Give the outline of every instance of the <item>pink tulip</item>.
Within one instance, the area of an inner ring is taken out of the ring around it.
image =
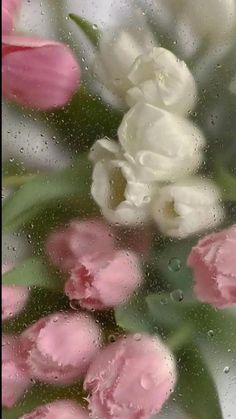
[[[220,232],[211,234],[200,240],[196,246],[192,248],[191,252],[188,259],[188,265],[192,268],[195,281],[194,291],[198,299],[203,302],[211,304],[218,308],[230,307],[236,303],[236,224],[229,228]]]
[[[2,0],[2,35],[7,35],[11,33],[12,32],[14,15],[15,15],[21,3],[21,0]]]
[[[24,307],[27,301],[29,294],[29,290],[25,287],[18,286],[12,285],[13,286],[2,285],[2,320],[8,319],[18,314]],[[11,265],[4,263],[2,265],[2,275],[12,269]]]
[[[56,313],[43,318],[27,329],[21,336],[21,343],[33,378],[43,382],[55,384],[69,384],[74,382],[81,378],[93,358],[99,349],[101,344],[101,333],[97,324],[87,314],[61,313]]]
[[[83,407],[76,402],[71,400],[59,400],[51,403],[40,406],[35,409],[31,412],[20,417],[19,419],[89,419],[89,415]]]
[[[149,419],[151,415],[158,413],[174,389],[176,378],[175,363],[172,355],[164,345],[157,337],[153,337],[146,335],[137,334],[120,339],[116,342],[109,345],[98,354],[90,366],[85,379],[84,386],[91,394],[89,405],[92,415],[98,419]]]
[[[91,220],[83,220],[85,221],[77,220],[71,221],[68,227],[64,227],[52,233],[49,237],[46,246],[47,253],[53,264],[64,271],[68,271],[75,267],[81,257],[95,252],[104,253],[109,253],[113,251],[114,246],[114,242],[111,231],[108,225],[97,219],[93,219]]]
[[[2,340],[2,403],[4,407],[11,407],[22,397],[25,390],[29,387],[31,383],[30,378],[29,371],[26,365],[24,357],[23,357],[18,338],[13,336],[3,335]]]
[[[81,258],[78,264],[71,272],[71,274],[65,285],[65,294],[72,300],[78,300],[81,306],[90,309],[102,310],[107,308],[116,306],[125,302],[133,293],[141,283],[142,276],[138,258],[133,252],[117,251],[109,256],[108,255],[102,256],[98,254],[87,255]]]
[[[69,102],[78,86],[80,78],[80,68],[75,58],[70,50],[64,45],[60,43],[52,41],[20,36],[4,36],[2,40],[2,77],[3,95],[8,99],[21,105],[44,110],[60,107]]]

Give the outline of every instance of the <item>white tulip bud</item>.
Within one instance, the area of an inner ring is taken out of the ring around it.
[[[224,212],[220,204],[220,196],[215,184],[208,180],[204,180],[196,177],[165,186],[159,190],[159,194],[153,199],[152,208],[153,217],[162,233],[171,237],[182,238],[216,227],[224,219]]]
[[[118,130],[118,135],[120,143],[123,148],[125,157],[135,168],[138,178],[143,182],[148,182],[157,181],[164,182],[168,181],[173,182],[185,175],[191,174],[197,170],[202,162],[203,156],[202,149],[205,143],[203,135],[199,129],[189,121],[179,116],[162,109],[143,103],[139,103],[132,108],[126,113]]]
[[[132,26],[127,27],[127,30],[123,30],[119,27],[110,29],[103,32],[99,44],[99,51],[94,62],[94,72],[97,79],[114,93],[124,99],[127,90],[131,85],[127,77],[132,65],[138,56],[142,54],[156,44],[152,34],[147,27],[146,21],[140,12],[136,10]]]
[[[103,215],[109,222],[113,223],[133,225],[145,222],[150,218],[150,206],[152,190],[152,186],[138,181],[135,177],[133,169],[129,163],[122,158],[122,153],[118,144],[114,141],[103,139],[97,141],[92,148],[90,155],[90,159],[95,163],[93,173],[91,192],[94,199],[99,206]]]
[[[193,108],[196,101],[197,94],[195,81],[190,71],[184,61],[179,60],[172,52],[166,49],[153,47],[149,52],[138,57],[129,73],[128,78],[133,86],[127,91],[126,100],[130,107],[134,105],[138,102],[145,102],[178,114],[186,114]]]

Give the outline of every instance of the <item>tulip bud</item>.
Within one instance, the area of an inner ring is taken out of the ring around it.
[[[21,312],[21,311],[24,307],[28,299],[29,294],[29,290],[25,287],[13,285],[9,286],[5,285],[2,285],[2,320],[5,320],[10,318],[16,315]],[[3,274],[9,271],[12,268],[8,265],[3,263],[2,268],[2,272]]]
[[[94,73],[98,80],[114,93],[123,98],[125,98],[126,91],[131,85],[127,77],[132,66],[137,57],[155,45],[155,41],[151,33],[148,29],[144,17],[137,9],[134,13],[133,25],[128,26],[127,30],[123,30],[119,28],[104,31],[99,43],[99,52],[96,57],[94,63]]]
[[[110,257],[97,254],[88,255],[81,258],[77,266],[72,271],[70,277],[67,281],[65,287],[65,292],[71,300],[78,300],[81,306],[90,309],[101,310],[119,305],[123,303],[128,299],[141,283],[142,276],[138,258],[134,253],[123,251],[115,251]]]
[[[174,184],[168,185],[160,189],[159,193],[153,201],[152,210],[153,217],[162,233],[171,237],[184,238],[190,235],[198,233],[204,230],[213,228],[223,221],[224,216],[224,212],[220,204],[220,196],[216,187],[211,181],[198,178],[191,178]]]
[[[207,236],[200,240],[192,249],[188,259],[188,264],[193,270],[193,274],[195,282],[194,290],[195,294],[200,301],[211,304],[218,308],[230,307],[236,304],[236,261],[235,257],[236,251],[236,224],[227,229]]]
[[[169,397],[175,386],[176,376],[175,363],[172,355],[167,348],[157,337],[138,334],[122,338],[116,342],[109,345],[99,353],[90,366],[85,379],[84,384],[85,389],[91,393],[91,397],[89,401],[89,407],[92,413],[92,417],[99,419],[148,418],[160,411],[164,403]]]
[[[128,76],[129,81],[134,85],[127,91],[126,100],[130,107],[139,102],[145,102],[177,114],[187,114],[194,106],[197,94],[195,81],[190,71],[184,61],[179,60],[172,52],[162,48],[153,48],[147,53],[139,56],[136,60]]]
[[[136,177],[132,167],[128,162],[124,160],[120,147],[116,142],[104,139],[96,142],[90,154],[90,159],[95,163],[93,171],[91,194],[96,202],[99,206],[105,218],[111,223],[135,225],[142,223],[149,218],[149,208],[152,191],[152,186],[139,181]]]
[[[48,316],[38,321],[21,334],[21,342],[32,377],[43,382],[55,384],[69,384],[78,380],[85,372],[92,359],[99,349],[101,344],[101,333],[96,323],[87,314],[57,313]]]
[[[52,41],[24,37],[22,36],[5,36],[2,40],[2,73],[3,95],[8,99],[21,105],[44,110],[60,107],[68,103],[78,86],[80,77],[80,70],[79,66],[71,52],[65,45]]]
[[[67,227],[62,227],[49,235],[46,245],[46,251],[53,264],[64,271],[69,271],[78,263],[80,258],[88,254],[96,253],[107,254],[113,251],[114,244],[114,240],[110,229],[108,225],[98,219],[92,219],[88,220],[72,220]]]
[[[177,179],[195,172],[199,167],[202,161],[203,157],[202,149],[205,144],[205,140],[203,135],[199,129],[189,121],[181,117],[149,104],[142,103],[138,103],[126,113],[118,130],[119,141],[124,150],[124,157],[134,166],[137,177],[141,182],[148,182],[157,181],[164,182],[169,181],[173,182]]]
[[[25,391],[31,384],[29,370],[27,366],[19,343],[19,339],[15,336],[3,335],[2,340],[2,402],[3,406],[9,408],[13,406],[23,395]]]
[[[58,400],[51,403],[46,404],[36,408],[31,412],[20,417],[19,419],[89,419],[89,415],[83,407],[76,402],[71,400]]]

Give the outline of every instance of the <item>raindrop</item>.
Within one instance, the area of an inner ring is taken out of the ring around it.
[[[170,296],[173,301],[175,302],[179,302],[183,301],[184,295],[183,296],[183,291],[178,289],[179,290],[173,290],[175,291],[171,292]]]
[[[226,366],[223,371],[225,374],[228,374],[230,370],[230,367],[228,366]]]
[[[71,309],[75,310],[79,310],[80,309],[80,305],[78,300],[74,299],[72,299],[69,304],[70,304]]]
[[[214,335],[214,331],[213,330],[209,330],[207,333],[209,337],[213,337]]]
[[[116,340],[116,339],[115,335],[109,335],[108,340],[110,343],[114,343]]]
[[[179,259],[175,257],[174,257],[170,259],[168,265],[168,269],[172,272],[178,272],[181,268],[181,263],[180,259]]]
[[[134,333],[134,340],[139,341],[141,340],[142,336],[140,333],[136,333],[135,335]]]
[[[99,29],[98,28],[98,25],[97,24],[93,24],[92,28],[95,30]]]

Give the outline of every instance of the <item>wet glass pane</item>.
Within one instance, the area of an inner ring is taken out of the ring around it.
[[[120,1],[64,0],[58,1],[2,0],[2,143],[2,249],[2,402],[4,419],[158,419],[235,419],[236,287],[236,46],[236,0],[158,0]]]

